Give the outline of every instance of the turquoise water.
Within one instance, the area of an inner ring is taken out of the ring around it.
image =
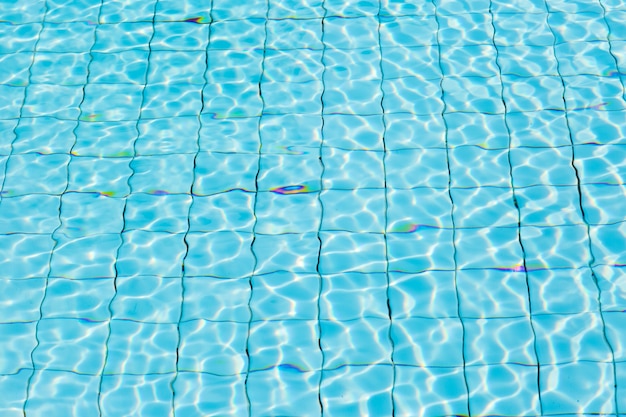
[[[626,1],[622,0],[140,0],[0,0],[0,417],[135,416],[523,416],[626,415],[626,92]]]

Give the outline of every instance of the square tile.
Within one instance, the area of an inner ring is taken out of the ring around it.
[[[105,346],[109,331],[107,322],[92,323],[75,319],[67,320],[53,319],[41,320],[37,330],[38,345],[33,354],[33,361],[35,369],[44,369],[48,368],[85,374],[98,374],[105,364],[106,350]]]
[[[389,319],[389,308],[387,302],[387,276],[383,273],[371,273],[367,274],[355,273],[344,273],[346,274],[328,275],[322,277],[319,299],[319,317],[323,320],[330,320],[345,321],[359,319],[363,317]]]
[[[140,117],[145,118],[157,118],[183,116],[196,116],[203,107],[202,100],[202,85],[184,84],[147,84],[145,88],[143,95],[142,107],[140,113]]]
[[[50,253],[55,245],[55,242],[50,235],[12,234],[0,235],[0,268],[3,272],[3,278],[17,279],[46,277],[49,272]]]
[[[291,113],[306,114],[321,114],[323,107],[321,98],[323,90],[323,84],[317,80],[302,83],[282,82],[265,82],[260,85],[259,96],[263,98],[262,109],[263,114],[287,114]]]
[[[170,410],[172,402],[172,394],[171,387],[172,375],[104,375],[102,378],[100,403],[102,410],[102,416],[113,417],[119,415],[146,415],[167,414]]]
[[[539,315],[533,317],[534,328],[537,336],[536,347],[539,361],[543,365],[582,361],[611,362],[611,353],[610,346],[606,343],[603,330],[602,316],[598,312],[567,315]]]
[[[322,17],[325,13],[322,7],[322,0],[295,0],[286,4],[278,3],[271,6],[269,10],[269,17],[273,19],[290,18],[309,18]]]
[[[570,137],[571,118],[573,114],[569,113],[567,119],[563,113],[559,113],[547,110],[533,112],[506,113],[506,121],[510,131],[511,148],[526,147],[554,147],[571,146]],[[574,128],[572,128],[572,135]]]
[[[389,190],[387,193],[387,233],[411,233],[423,228],[451,228],[453,225],[451,213],[452,213],[452,206],[447,189],[421,188],[422,187],[405,190]]]
[[[55,247],[50,264],[51,270],[50,275],[55,277],[79,279],[94,278],[111,278],[117,275],[116,266],[119,249],[123,239],[117,234],[109,234],[99,235],[93,234],[88,236],[70,237],[61,235],[55,238],[58,243]]]
[[[314,154],[293,155],[287,154],[266,154],[260,156],[259,166],[259,174],[257,179],[257,183],[260,190],[267,191],[274,190],[281,187],[302,184],[307,184],[319,182],[323,169],[323,165],[320,161],[319,156]]]
[[[37,51],[43,52],[78,53],[88,51],[94,43],[94,37],[95,25],[90,24],[86,21],[78,21],[70,22],[66,21],[61,23],[49,23],[44,24],[37,43]]]
[[[541,385],[543,409],[544,413],[556,414],[567,413],[578,414],[587,412],[612,414],[616,412],[615,408],[613,368],[613,364],[608,363],[577,362],[569,364],[543,366],[541,374]]]
[[[260,233],[276,235],[287,233],[316,233],[319,229],[322,218],[322,206],[318,199],[318,194],[315,192],[307,191],[307,187],[303,185],[303,192],[299,194],[280,193],[285,187],[280,188],[271,193],[263,192],[257,194],[257,208],[254,214],[256,221],[255,232]],[[247,215],[242,219],[248,219]]]
[[[287,320],[291,319],[306,320],[317,320],[318,314],[317,299],[320,292],[321,280],[318,274],[294,273],[290,271],[281,271],[274,273],[260,276],[256,275],[252,277],[252,294],[250,300],[250,306],[254,319],[262,321],[271,320]]]
[[[0,345],[2,348],[3,354],[0,360],[0,373],[16,375],[21,370],[30,373],[32,369],[31,353],[36,347],[38,343],[36,336],[36,322],[30,323],[6,323],[0,324],[0,328],[4,337],[0,341]]]
[[[563,99],[564,92],[562,79],[557,76],[541,76],[526,78],[521,78],[513,76],[503,76],[502,82],[503,88],[502,96],[505,101],[509,112],[532,112],[546,110],[563,110],[565,105]]]
[[[205,83],[204,74],[206,70],[206,64],[207,58],[205,52],[199,52],[155,50],[150,53],[147,77],[147,83],[152,84],[197,84],[201,85]]]
[[[0,36],[7,39],[15,39],[15,42],[8,43],[0,47],[0,53],[33,52],[43,26],[41,23],[23,22],[26,24],[18,25],[3,22],[0,26]],[[25,18],[24,10],[33,10],[29,4],[26,8],[20,8],[15,11],[17,12],[14,16],[21,20]],[[38,12],[43,12],[43,5],[41,5]],[[36,21],[42,21],[38,17]]]
[[[472,341],[471,345],[465,348],[465,357],[467,365],[488,365],[511,364],[536,365],[537,361],[534,349],[535,338],[529,316],[520,318],[510,318],[464,319],[465,338]]]
[[[462,368],[441,368],[435,367],[429,368],[397,367],[396,372],[396,377],[393,396],[395,412],[397,416],[415,416],[424,417],[436,415],[468,415],[468,396]]]
[[[42,318],[53,318],[66,319],[70,318],[80,320],[84,323],[90,323],[107,321],[110,317],[109,305],[115,296],[114,278],[94,279],[81,279],[49,278],[45,298],[41,306]],[[63,326],[62,320],[58,325]]]
[[[176,351],[179,341],[179,335],[176,324],[163,324],[139,323],[130,321],[114,320],[110,324],[110,337],[107,344],[108,350],[107,361],[103,372],[107,374],[122,373],[142,375],[160,373],[173,373],[176,368]]]
[[[222,119],[215,119],[211,114],[203,114],[200,118],[201,125],[200,129],[198,142],[201,150],[211,152],[259,154],[261,145],[260,135],[263,128],[263,121],[271,116],[244,118]],[[265,146],[265,140],[263,140],[263,146]],[[181,140],[177,136],[176,140]]]
[[[101,19],[102,23],[114,23],[128,21],[128,22],[147,21],[151,21],[154,17],[157,0],[150,0],[140,4],[136,3],[129,3],[124,0],[112,0],[103,5],[101,11]]]
[[[262,0],[216,0],[212,7],[211,14],[215,20],[223,20],[244,19],[254,21],[259,21],[267,15],[267,3]]]
[[[255,18],[246,20],[230,20],[218,21],[211,24],[211,37],[208,49],[233,50],[248,50],[252,48],[262,48],[265,38],[265,20],[261,18]],[[253,10],[257,13],[261,13],[265,16],[265,7],[254,9],[249,2],[243,3],[236,6],[230,1],[227,6],[225,3],[221,8],[227,10],[228,14]],[[214,8],[213,18],[218,17],[217,8]]]
[[[67,172],[70,159],[68,155],[57,154],[47,155],[26,154],[22,155],[12,155],[8,160],[6,171],[6,179],[4,184],[3,193],[9,196],[18,195],[25,195],[38,193],[47,194],[60,194],[64,192],[67,186]],[[40,181],[43,177],[47,180],[44,182]],[[24,168],[28,165],[28,169]]]
[[[589,41],[606,41],[608,38],[609,30],[603,18],[603,14],[601,10],[597,10],[595,13],[591,12],[563,13],[565,12],[553,12],[548,15],[548,22],[552,29],[557,43]]]
[[[618,224],[599,226],[591,226],[590,231],[591,250],[594,257],[595,264],[604,264],[608,265],[621,266],[626,264],[626,251],[624,251],[624,238],[626,231],[626,223],[616,223]]]
[[[140,115],[140,111],[143,101],[143,94],[144,86],[140,85],[118,84],[86,84],[84,91],[84,100],[80,106],[81,112],[81,120],[90,121],[119,121],[134,120],[138,119]]]
[[[444,99],[446,106],[446,112],[465,112],[488,113],[492,114],[499,113],[503,113],[505,109],[501,98],[502,88],[500,78],[496,77],[485,78],[479,77],[456,77],[452,78],[443,78],[442,87],[444,94]]]
[[[417,273],[429,270],[454,270],[455,266],[454,257],[453,235],[452,230],[447,229],[427,228],[417,228],[415,233],[396,233],[388,235],[387,240],[387,245],[388,267],[389,271],[411,273]]]
[[[209,277],[186,277],[184,279],[184,295],[181,322],[186,322],[201,319],[212,322],[225,321],[245,323],[250,321],[250,310],[248,306],[251,299],[251,288],[249,279],[224,279]]]
[[[189,208],[193,200],[191,196],[183,195],[149,195],[141,193],[130,195],[127,200],[124,215],[125,230],[134,230],[138,229],[146,231],[177,233],[185,233],[188,228],[188,216]]]
[[[349,85],[349,81],[364,81],[368,80],[373,81],[381,79],[381,50],[377,47],[372,48],[354,49],[329,49],[324,51],[323,61],[320,56],[320,61],[323,66],[323,80],[326,85],[331,85],[335,88],[343,82]],[[375,90],[379,83],[363,83],[360,85],[372,85],[371,89]],[[386,77],[389,76],[383,66],[383,71]]]
[[[493,24],[495,29],[494,38],[494,42],[497,47],[504,46],[524,45],[531,46],[552,46],[555,42],[555,35],[553,35],[551,26],[548,23],[548,15],[545,10],[539,10],[535,13],[529,13],[525,10],[520,10],[513,13],[502,13],[497,15],[493,20]],[[541,7],[546,7],[542,4]]]
[[[620,80],[616,78],[601,77],[589,75],[579,75],[563,78],[565,85],[565,100],[568,111],[588,109],[592,108],[602,111],[621,111],[626,109],[626,103],[624,99],[623,87]]]
[[[447,131],[443,117],[439,114],[421,115],[402,113],[395,114],[391,113],[386,113],[384,117],[386,127],[385,136],[385,145],[388,150],[398,150],[416,148],[445,148],[446,142],[446,131]]]
[[[133,155],[135,151],[135,143],[138,134],[135,121],[117,122],[99,122],[79,121],[75,131],[75,142],[72,149],[72,155],[81,156],[104,157],[128,157]]]
[[[41,233],[52,234],[60,225],[60,197],[41,194],[32,194],[23,196],[10,198],[6,197],[2,199],[0,206],[0,233],[4,234],[23,233]]]
[[[453,220],[456,226],[461,228],[515,226],[518,224],[518,212],[514,205],[512,189],[508,188],[484,187],[480,187],[468,189],[454,188],[450,191],[454,208],[453,213]]]
[[[450,174],[451,186],[458,187],[510,186],[511,182],[509,159],[509,150],[491,150],[473,146],[460,146],[454,148],[449,151]]]
[[[246,233],[223,231],[224,232],[200,233],[196,232],[187,234],[186,241],[189,246],[189,250],[185,259],[184,271],[187,276],[207,275],[225,278],[242,278],[252,274],[255,266],[255,260],[251,250],[252,236]]]
[[[49,116],[64,119],[76,120],[80,115],[84,113],[85,108],[81,103],[83,96],[83,86],[77,86],[58,85],[44,84],[32,84],[27,89],[20,117],[32,117]]]
[[[457,230],[455,243],[456,249],[456,259],[458,267],[462,269],[479,268],[490,268],[516,271],[523,268],[524,256],[520,242],[517,228],[503,227],[499,228],[493,227],[491,228],[473,228]]]
[[[31,74],[30,79],[31,83],[53,84],[60,85],[81,85],[86,84],[87,80],[88,72],[90,72],[90,55],[81,50],[81,53],[67,53],[45,52],[39,52],[34,55],[32,65],[30,69]]]
[[[571,136],[572,140],[575,145],[584,144],[620,144],[624,136],[623,125],[626,121],[626,111],[614,111],[606,112],[598,111],[593,108],[582,110],[568,112],[568,119],[571,130]]]
[[[382,86],[384,96],[382,104],[385,113],[410,113],[420,115],[442,114],[444,106],[439,80],[423,80],[413,77],[408,78],[390,79],[383,79]]]
[[[2,322],[13,324],[19,322],[34,322],[40,319],[40,307],[43,300],[45,288],[45,279],[41,278],[33,279],[25,279],[21,280],[2,278],[0,281],[0,293],[4,294],[4,298],[0,302],[0,317],[2,317]]]
[[[394,363],[409,366],[428,367],[432,366],[443,367],[455,367],[463,365],[463,330],[461,322],[458,318],[433,319],[429,318],[410,318],[406,319],[395,319],[391,328],[391,335],[394,347],[393,356]]]
[[[334,232],[321,232],[320,237],[322,244],[318,270],[323,274],[328,274],[350,272],[382,272],[386,271],[386,259],[385,240],[382,234],[364,233]]]
[[[578,182],[576,173],[572,167],[572,147],[559,147],[557,148],[519,148],[511,149],[511,160],[513,180],[516,187],[525,187],[537,185],[570,186],[575,186]]]
[[[385,78],[410,77],[417,77],[423,79],[434,79],[439,80],[442,76],[440,65],[438,48],[433,45],[410,47],[406,47],[400,45],[392,47],[383,48],[381,65]]]
[[[153,155],[191,154],[198,152],[198,143],[200,139],[200,133],[201,123],[198,119],[197,114],[193,116],[179,117],[174,117],[162,119],[140,120],[137,126],[139,131],[135,145],[136,154],[144,156]]]
[[[441,55],[443,58],[440,63],[443,73],[447,77],[474,77],[491,78],[499,76],[499,61],[496,60],[499,51],[493,45],[477,45],[451,46],[441,45]]]
[[[135,277],[118,277],[116,281],[116,292],[115,297],[110,306],[112,319],[131,320],[140,322],[165,323],[173,323],[178,322],[183,302],[183,291],[181,279],[175,278],[165,278],[150,276],[139,276]]]
[[[616,184],[622,184],[626,183],[626,158],[626,147],[609,145],[608,146],[586,145],[582,145],[575,148],[574,163],[578,171],[581,183]]]
[[[285,270],[295,272],[314,273],[318,264],[318,255],[320,252],[320,241],[316,233],[301,234],[261,235],[256,235],[252,248],[256,261],[256,267],[254,272],[256,275],[276,272]]]
[[[383,144],[384,121],[382,115],[365,116],[341,114],[333,115],[324,115],[324,124],[323,133],[325,146],[353,150],[368,150],[383,151]]]
[[[526,316],[530,313],[528,299],[528,288],[525,274],[520,271],[482,270],[458,270],[456,279],[460,303],[460,315],[465,318],[502,318],[520,316]]]
[[[276,61],[286,62],[286,57],[291,57],[290,53],[297,54],[297,51],[277,51],[265,50],[265,60],[263,57],[263,50],[243,50],[239,51],[235,50],[213,50],[209,49],[207,57],[206,72],[204,77],[208,83],[222,84],[225,83],[256,83],[260,82],[262,76],[264,80],[271,79],[275,81],[291,81],[288,79],[276,79],[273,70]],[[299,65],[303,71],[309,66],[293,58],[285,67],[278,69],[282,75],[282,71],[298,70],[292,66]],[[306,62],[312,64],[315,60],[310,58],[308,60],[313,62]],[[298,57],[305,54],[299,54]],[[276,57],[280,56],[282,60]],[[302,81],[298,79],[293,81]]]
[[[443,15],[438,16],[438,31],[435,30],[438,42],[433,42],[433,44],[438,43],[442,45],[457,46],[485,44],[492,44],[494,36],[494,30],[491,24],[492,17],[489,14],[473,13],[467,14]]]
[[[389,305],[393,319],[414,317],[433,318],[450,318],[459,316],[456,285],[453,271],[427,271],[419,274],[406,274],[393,272],[389,274]]]
[[[250,414],[255,415],[300,415],[305,409],[307,413],[316,414],[322,412],[318,396],[318,389],[320,378],[319,372],[294,372],[293,365],[285,365],[284,367],[269,369],[253,373],[248,377],[249,385],[248,393],[250,400]]]
[[[278,20],[267,20],[267,31],[266,48],[279,50],[290,49],[322,49],[322,23],[321,19],[300,20],[290,19],[282,19]]]
[[[354,232],[371,232],[380,233],[384,232],[386,220],[384,217],[386,209],[386,201],[385,190],[375,189],[357,189],[353,190],[330,190],[322,191],[319,196],[323,209],[324,215],[320,217],[322,223],[321,228],[325,231],[331,231],[336,230]]]
[[[466,379],[470,388],[469,399],[470,415],[509,415],[522,416],[541,415],[537,379],[537,368],[514,364],[506,365],[497,365],[472,367],[466,368]]]
[[[206,50],[209,40],[209,25],[203,24],[190,24],[187,22],[157,22],[154,23],[154,35],[150,44],[152,48],[161,50],[192,51],[202,51]]]
[[[446,132],[447,143],[450,147],[454,147],[464,145],[475,145],[487,149],[508,148],[510,141],[507,124],[504,114],[451,113],[445,113],[444,118],[447,127]],[[446,147],[444,143],[441,147]]]
[[[194,195],[193,202],[189,211],[189,231],[194,232],[226,231],[241,232],[251,232],[255,222],[254,205],[255,194],[246,192],[239,190],[234,190],[229,192],[203,197]]]
[[[386,186],[391,189],[411,189],[417,187],[426,187],[447,188],[449,179],[447,156],[445,149],[430,149],[415,149],[391,151],[387,152],[385,157],[386,175]]]
[[[608,341],[614,354],[614,360],[621,362],[626,360],[626,327],[624,324],[624,320],[625,312],[605,312],[603,315]]]
[[[63,120],[59,120],[53,117],[45,117],[28,118],[20,119],[14,130],[16,137],[12,144],[13,153],[30,153],[51,154],[55,153],[60,154],[73,152],[76,139],[74,131],[77,127],[75,121]]]
[[[384,188],[383,152],[370,151],[348,151],[336,148],[322,148],[322,162],[324,166],[324,173],[322,179],[322,185],[323,189],[346,189],[369,188]]]
[[[530,269],[579,268],[587,266],[592,260],[589,250],[589,237],[587,233],[587,227],[583,225],[570,225],[557,227],[521,227],[521,237],[524,247],[526,266]]]
[[[104,52],[111,53],[132,50],[145,51],[149,51],[149,43],[153,33],[152,16],[145,19],[145,21],[137,20],[133,21],[132,14],[116,15],[111,16],[106,14],[104,9],[108,7],[119,7],[120,2],[116,0],[103,5],[101,23],[110,23],[97,26],[96,31],[96,39],[92,49],[95,52]],[[151,9],[154,2],[150,1],[136,5],[135,7],[146,7]],[[126,18],[128,22],[123,22]],[[110,20],[114,22],[106,22]]]
[[[74,157],[69,165],[69,178],[68,191],[73,191],[83,193],[95,193],[105,195],[111,197],[123,197],[128,195],[131,190],[128,183],[129,179],[133,176],[134,171],[129,165],[132,160],[126,157],[114,158],[84,157]]]
[[[582,74],[594,75],[599,76],[612,73],[617,71],[615,58],[611,55],[611,50],[609,42],[570,42],[554,46],[555,54],[559,64],[559,71],[562,76],[576,76]]]
[[[598,292],[591,271],[587,268],[580,269],[544,270],[528,271],[528,278],[533,314],[569,314],[598,311]],[[602,305],[606,309],[608,305]]]
[[[380,46],[383,48],[394,47],[400,45],[407,47],[437,45],[437,39],[438,23],[434,16],[397,16],[399,17],[380,18]]]
[[[192,372],[180,372],[173,385],[177,398],[175,405],[176,413],[182,415],[207,415],[213,414],[236,415],[248,413],[248,405],[246,399],[245,375],[221,376]],[[227,397],[232,401],[223,401]]]
[[[510,46],[498,46],[498,63],[501,69],[502,75],[522,76],[526,77],[545,76],[558,76],[559,73],[557,68],[558,62],[555,56],[553,46],[516,45]]]
[[[619,222],[626,218],[626,207],[622,204],[626,195],[626,185],[592,184],[581,184],[582,198],[582,202],[585,212],[585,217],[588,222],[592,224],[605,224]]]
[[[132,193],[165,194],[181,194],[190,193],[193,184],[195,155],[191,154],[173,154],[171,155],[145,156],[135,157],[130,163],[133,174],[128,181]]]
[[[1,412],[8,417],[16,417],[23,416],[24,412],[24,407],[28,390],[28,382],[31,375],[31,371],[23,369],[16,374],[0,376],[0,390],[6,394],[7,398],[0,407],[0,412]]]
[[[155,232],[135,230],[123,233],[123,243],[119,249],[116,261],[117,276],[128,276],[151,275],[163,277],[173,277],[180,276],[184,270],[182,266],[184,257],[188,253],[187,245],[183,240],[185,236],[181,234],[173,234],[165,232]]]
[[[245,373],[247,365],[246,342],[248,323],[212,322],[204,320],[195,320],[187,322],[180,323],[180,342],[177,368],[182,371],[210,373],[216,375],[235,375]]]
[[[256,191],[255,179],[258,171],[259,159],[259,155],[237,154],[231,154],[212,152],[202,152],[197,155],[196,159],[195,178],[193,190],[193,194],[202,196],[220,193],[233,190]]]
[[[39,417],[46,416],[79,415],[87,415],[98,414],[98,400],[97,395],[99,387],[100,377],[91,375],[83,375],[72,372],[57,372],[49,370],[43,370],[34,372],[30,388],[30,395],[23,411],[26,415]]]
[[[392,346],[389,333],[390,319],[372,318],[360,318],[360,319],[341,322],[337,321],[320,321],[321,335],[320,343],[325,357],[324,365],[325,369],[335,369],[347,365],[372,364],[387,364],[391,362]],[[395,355],[398,355],[398,344],[395,343]],[[360,342],[355,344],[356,339]],[[395,361],[399,361],[396,356]]]
[[[256,372],[273,368],[283,367],[287,368],[296,366],[301,374],[317,370],[322,366],[323,354],[319,345],[320,336],[319,325],[323,328],[324,324],[318,324],[317,320],[303,321],[297,320],[288,320],[284,321],[269,321],[255,322],[250,325],[250,331],[247,343],[247,348],[250,353],[250,372]]]
[[[123,199],[106,197],[106,195],[94,193],[67,193],[62,195],[62,201],[60,219],[62,223],[58,232],[72,238],[97,235],[102,234],[114,234],[121,233],[124,227],[124,221],[123,214],[125,203]]]
[[[344,367],[336,370],[326,371],[321,382],[320,392],[324,413],[343,416],[352,415],[391,415],[393,411],[392,395],[393,379],[393,371],[391,366],[380,365]]]
[[[344,19],[340,17],[329,17],[324,20],[324,43],[328,49],[345,49],[372,48],[378,46],[378,20],[374,17],[356,17],[352,19]]]
[[[597,279],[600,292],[600,300],[602,304],[603,311],[622,311],[626,310],[626,270],[623,268],[605,265],[599,265],[594,268],[595,275]]]
[[[383,114],[383,93],[381,90],[381,82],[377,80],[350,80],[326,81],[324,85],[326,89],[321,97],[322,98],[323,110],[325,114],[341,113],[346,114],[362,115]]]

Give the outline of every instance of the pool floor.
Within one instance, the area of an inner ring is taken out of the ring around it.
[[[390,416],[626,416],[626,0],[0,0],[0,291],[0,413],[1,417]]]

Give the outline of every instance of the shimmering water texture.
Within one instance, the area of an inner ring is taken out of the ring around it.
[[[626,99],[626,0],[0,0],[0,417],[414,416],[626,416]]]

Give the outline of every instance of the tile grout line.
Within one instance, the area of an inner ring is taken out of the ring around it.
[[[136,136],[132,143],[133,151],[131,158],[128,164],[131,173],[127,179],[126,183],[130,193],[124,197],[124,201],[122,213],[123,224],[120,233],[120,243],[116,250],[114,265],[114,273],[113,281],[114,293],[107,306],[109,314],[107,336],[104,343],[105,351],[105,358],[100,376],[99,386],[97,396],[97,403],[99,414],[102,417],[102,389],[107,365],[109,358],[109,344],[112,333],[112,323],[113,313],[112,306],[118,295],[117,284],[118,277],[120,276],[118,263],[121,249],[125,244],[124,233],[126,230],[126,215],[128,200],[132,194],[131,180],[135,174],[133,163],[137,154],[137,142],[141,134],[139,127],[145,101],[145,91],[147,87],[150,73],[150,60],[152,52],[151,45],[155,35],[155,31],[156,11],[160,0],[155,0],[152,10],[152,17],[151,34],[148,43],[148,48],[147,63],[145,71],[145,83],[141,91],[141,99],[139,105],[139,113],[135,122],[135,126]]]
[[[196,118],[198,122],[198,127],[196,139],[196,151],[194,155],[192,175],[189,194],[191,201],[187,210],[187,226],[183,238],[183,242],[185,247],[185,251],[181,261],[181,276],[180,311],[176,326],[178,338],[176,348],[175,374],[169,385],[172,396],[170,409],[172,417],[176,417],[177,410],[176,397],[176,385],[180,373],[179,364],[182,341],[181,325],[189,321],[183,321],[184,314],[186,290],[185,280],[188,276],[186,273],[186,264],[190,251],[190,244],[188,241],[188,237],[191,230],[191,213],[195,200],[194,186],[196,182],[197,160],[201,150],[200,145],[201,134],[203,126],[202,115],[205,108],[205,101],[204,92],[208,84],[209,58],[209,49],[211,42],[211,32],[213,21],[213,14],[214,0],[210,0],[209,9],[209,19],[207,33],[207,47],[204,53],[204,61],[205,67],[203,76],[204,78],[204,83],[201,87],[200,94],[201,103]]]
[[[526,290],[526,294],[528,305],[528,318],[533,337],[533,352],[535,357],[537,376],[536,381],[537,397],[540,414],[544,415],[541,386],[541,366],[537,347],[538,341],[533,318],[533,306],[531,294],[527,264],[527,255],[522,236],[521,211],[515,190],[515,182],[513,172],[513,166],[511,157],[512,143],[512,136],[507,117],[508,111],[508,107],[504,95],[504,86],[501,68],[499,61],[499,49],[495,42],[496,28],[494,21],[495,17],[492,11],[493,1],[489,0],[489,6],[490,24],[493,31],[492,40],[495,51],[495,64],[498,69],[498,77],[500,85],[500,99],[504,108],[503,117],[507,133],[508,143],[508,147],[507,158],[509,171],[511,195],[517,216],[516,238],[522,253],[522,266],[524,275]]]
[[[261,102],[261,110],[258,116],[257,127],[257,131],[259,140],[257,156],[256,171],[254,181],[255,187],[253,207],[253,215],[254,219],[252,229],[252,239],[250,245],[250,250],[254,260],[252,270],[249,276],[248,281],[250,292],[247,302],[247,306],[249,317],[247,324],[247,328],[245,345],[246,369],[244,383],[244,389],[247,406],[247,412],[249,417],[253,417],[253,405],[250,396],[249,379],[251,371],[250,337],[254,315],[251,304],[254,293],[254,282],[253,278],[256,276],[259,260],[255,250],[256,235],[256,231],[258,224],[257,208],[258,204],[259,184],[258,180],[260,175],[261,167],[261,160],[263,152],[263,147],[261,129],[261,123],[266,104],[262,85],[265,72],[265,61],[266,57],[268,32],[267,29],[270,7],[270,0],[265,0],[266,11],[264,21],[264,29],[263,48],[261,62],[261,72],[258,83],[258,92]]]
[[[377,36],[380,58],[378,63],[381,76],[379,87],[381,94],[380,106],[382,115],[381,115],[383,130],[382,134],[383,156],[384,202],[384,214],[383,235],[385,250],[386,305],[388,314],[389,324],[387,335],[391,348],[389,357],[392,370],[392,381],[390,393],[391,399],[391,411],[392,417],[396,416],[396,409],[395,392],[397,377],[397,371],[394,357],[396,349],[393,334],[393,327],[394,325],[390,294],[390,268],[388,238],[388,230],[389,218],[388,214],[389,202],[389,188],[387,182],[387,166],[386,161],[388,154],[388,150],[386,141],[387,129],[387,122],[385,114],[385,91],[383,83],[385,79],[385,73],[383,67],[383,50],[381,32],[381,24],[382,0],[378,0],[377,28]]]
[[[449,136],[449,128],[445,116],[447,108],[447,104],[445,100],[445,92],[443,87],[444,75],[445,73],[442,64],[440,36],[440,29],[441,27],[436,0],[430,0],[435,10],[434,16],[437,26],[437,31],[436,35],[437,43],[437,59],[441,76],[439,84],[440,98],[442,105],[441,116],[445,129],[445,140],[446,160],[448,175],[447,193],[451,204],[450,218],[452,223],[452,245],[453,249],[454,279],[454,285],[457,313],[462,331],[462,344],[461,348],[463,381],[466,395],[466,400],[465,405],[467,408],[468,417],[472,417],[470,397],[471,399],[471,393],[466,370],[467,365],[465,347],[466,349],[466,330],[461,311],[461,301],[458,284],[458,263],[457,259],[458,251],[456,244],[456,226],[454,214],[455,208],[455,203],[452,194],[452,178],[450,157]]]
[[[316,299],[317,318],[316,325],[318,333],[318,348],[321,354],[321,359],[317,391],[317,398],[320,409],[320,416],[324,416],[325,411],[324,404],[322,397],[322,385],[324,381],[324,377],[326,364],[326,355],[322,343],[323,332],[322,328],[321,309],[321,300],[324,287],[324,277],[320,269],[322,253],[322,243],[321,234],[324,215],[324,205],[321,196],[324,189],[324,176],[326,169],[323,159],[324,140],[325,128],[325,105],[324,101],[326,92],[325,76],[327,68],[325,59],[326,51],[326,46],[325,39],[326,35],[325,26],[328,13],[326,6],[326,0],[321,0],[321,7],[324,12],[321,21],[321,35],[322,51],[321,55],[322,71],[321,77],[322,90],[320,96],[321,109],[320,112],[321,123],[320,132],[320,143],[318,153],[318,157],[321,167],[319,191],[316,194],[317,201],[320,207],[320,216],[318,228],[316,232],[316,236],[319,246],[317,256],[315,269],[319,280],[318,293]]]
[[[617,384],[617,374],[615,356],[615,350],[608,337],[602,302],[602,291],[594,267],[596,260],[593,249],[591,234],[591,226],[587,219],[587,216],[582,199],[581,177],[576,164],[576,155],[572,131],[570,124],[568,112],[568,106],[566,96],[566,84],[561,75],[559,58],[556,53],[556,36],[547,16],[546,23],[554,39],[553,52],[557,65],[557,72],[560,78],[562,89],[562,99],[565,110],[564,115],[568,131],[568,136],[571,148],[571,157],[570,164],[576,178],[576,183],[578,198],[578,205],[586,230],[587,247],[589,255],[589,260],[587,266],[591,274],[592,280],[597,292],[596,300],[598,304],[600,318],[602,325],[602,333],[603,339],[610,351],[612,366],[613,388],[613,402],[614,410],[612,414],[617,417],[619,414],[619,406]],[[546,8],[548,8],[548,4],[546,0]]]

